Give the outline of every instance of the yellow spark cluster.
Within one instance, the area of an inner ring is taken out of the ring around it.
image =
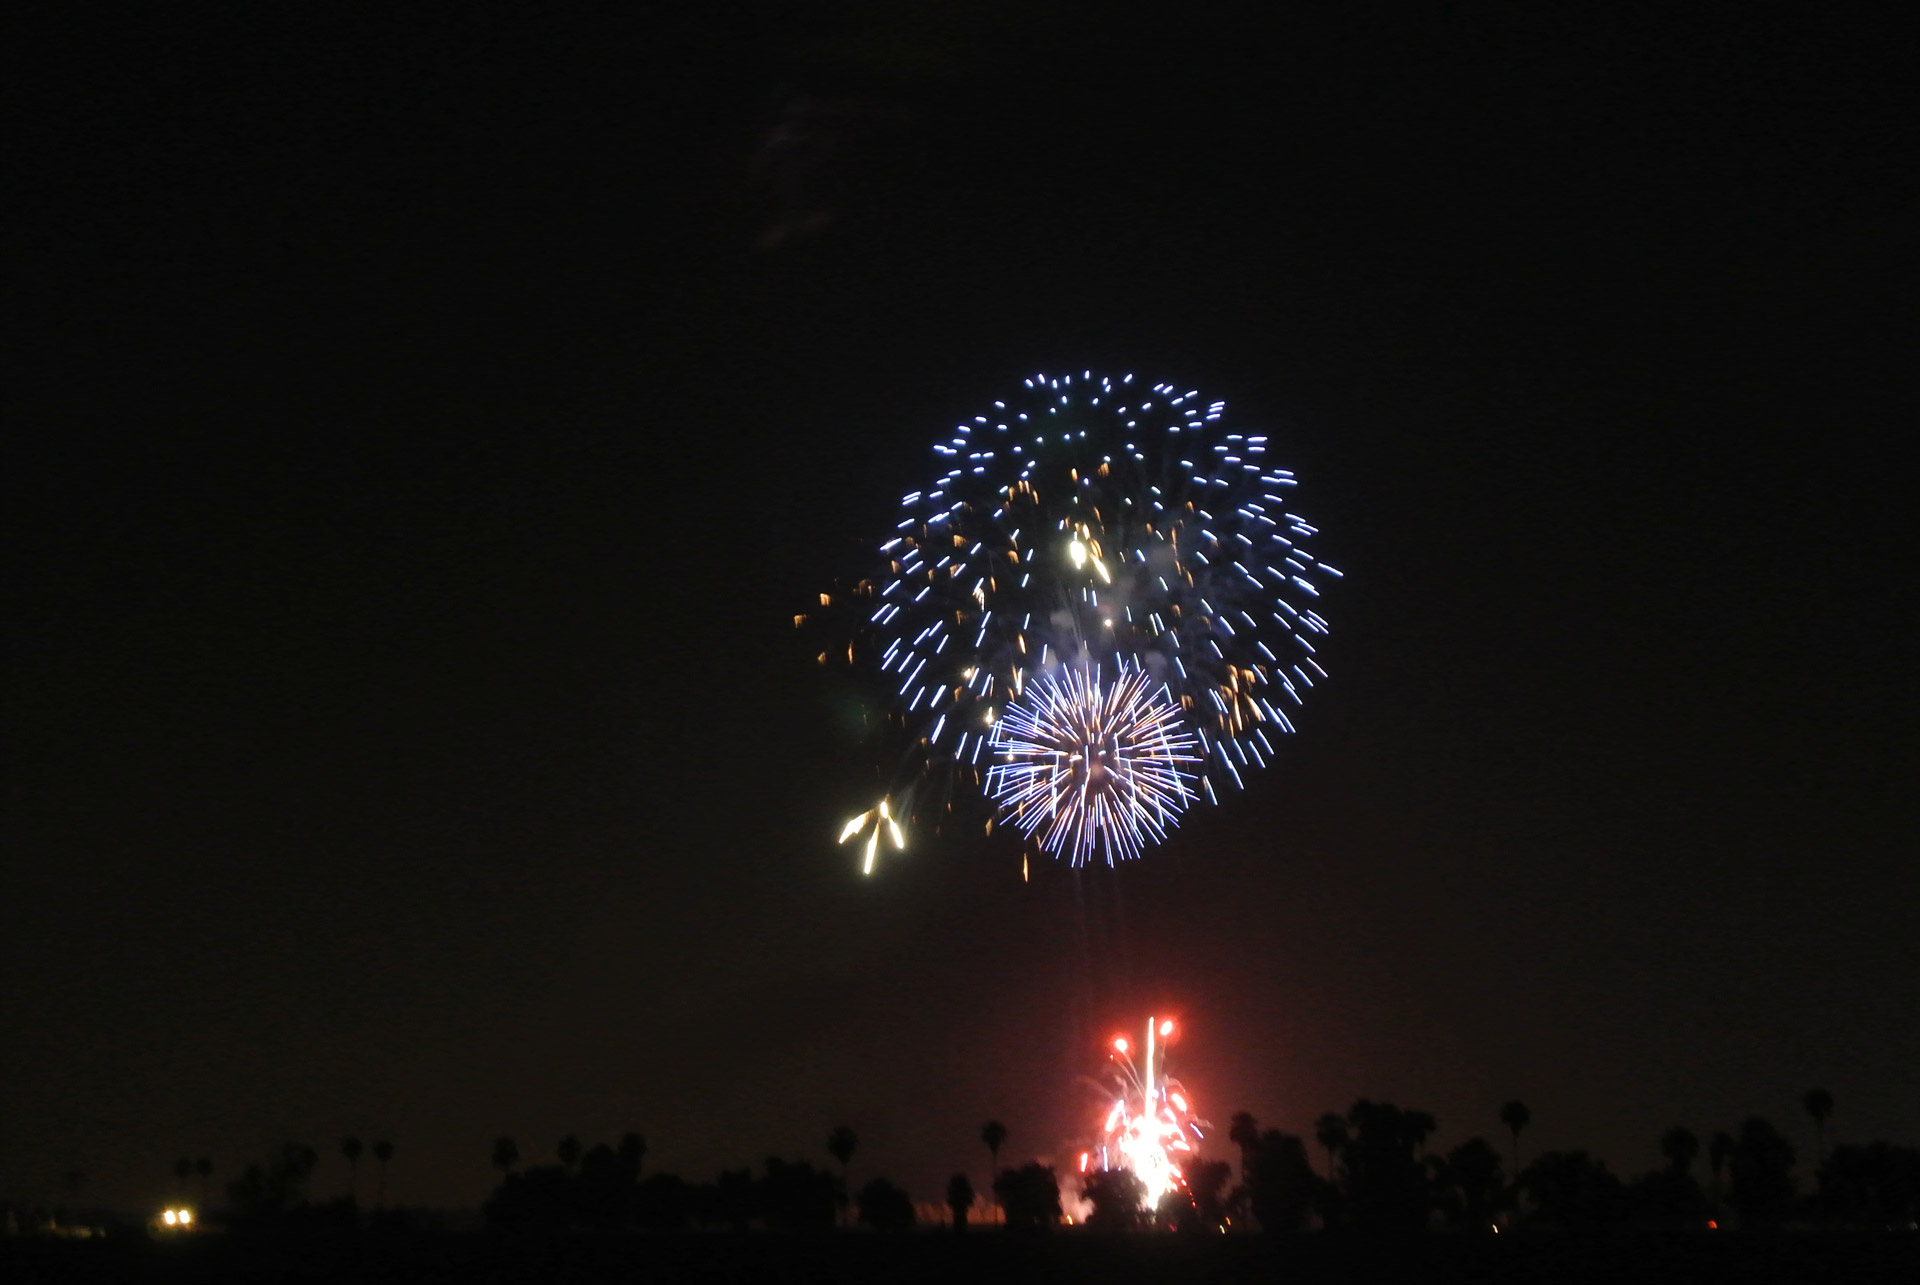
[[[860,814],[845,824],[837,842],[842,845],[872,823],[872,829],[864,846],[862,873],[867,876],[873,872],[882,831],[886,831],[897,851],[905,848],[903,833],[891,814],[889,801],[883,798],[876,807]]]

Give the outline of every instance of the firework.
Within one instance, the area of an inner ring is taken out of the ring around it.
[[[1072,666],[1061,675],[1038,678],[995,725],[987,787],[1003,813],[1027,837],[1039,833],[1039,846],[1056,856],[1064,852],[1075,866],[1088,862],[1098,844],[1108,862],[1138,856],[1149,838],[1158,841],[1192,796],[1188,766],[1196,762],[1194,745],[1164,684],[1154,690],[1143,671],[1121,672],[1110,685],[1102,682],[1100,672]]]
[[[851,636],[819,654],[874,666],[887,682],[890,719],[906,746],[893,790],[905,818],[947,814],[969,787],[984,786],[1005,818],[1050,853],[1076,863],[1137,857],[1198,797],[1213,801],[1275,755],[1274,737],[1294,730],[1289,712],[1324,673],[1315,655],[1328,624],[1315,608],[1323,583],[1340,574],[1307,550],[1316,530],[1286,507],[1294,476],[1266,461],[1267,437],[1231,429],[1222,403],[1176,387],[1083,374],[1035,378],[934,447],[943,467],[930,487],[903,496],[901,518],[879,551],[885,563],[837,604],[858,611]]]
[[[905,841],[897,821],[892,815],[890,800],[882,799],[875,807],[850,820],[843,828],[838,840],[843,845],[850,838],[864,830],[871,830],[864,848],[863,873],[872,874],[883,830],[889,836],[896,850],[904,850]]]
[[[1101,1128],[1102,1142],[1080,1157],[1080,1171],[1126,1169],[1142,1182],[1148,1207],[1155,1206],[1166,1193],[1185,1187],[1184,1162],[1195,1153],[1190,1139],[1201,1139],[1204,1123],[1195,1119],[1192,1103],[1179,1082],[1166,1077],[1164,1040],[1174,1033],[1174,1022],[1148,1017],[1143,1061],[1137,1065],[1132,1059],[1133,1047],[1124,1037],[1116,1037],[1109,1046],[1120,1092],[1107,1111]]]

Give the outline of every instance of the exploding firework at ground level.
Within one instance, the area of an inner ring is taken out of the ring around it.
[[[1165,1074],[1165,1050],[1177,1028],[1173,1020],[1148,1017],[1142,1061],[1133,1061],[1134,1046],[1122,1035],[1110,1041],[1110,1055],[1119,1084],[1119,1096],[1110,1104],[1100,1130],[1101,1142],[1081,1155],[1079,1165],[1082,1174],[1103,1170],[1123,1170],[1132,1174],[1142,1185],[1146,1206],[1155,1207],[1167,1193],[1185,1188],[1184,1166],[1194,1155],[1193,1141],[1202,1137],[1203,1122],[1196,1119],[1192,1103],[1183,1086]]]

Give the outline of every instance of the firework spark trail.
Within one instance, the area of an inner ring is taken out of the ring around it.
[[[879,551],[885,563],[838,605],[860,613],[854,637],[819,652],[874,665],[892,689],[890,714],[908,744],[894,796],[922,783],[909,812],[950,811],[958,786],[994,781],[1013,793],[999,799],[1004,813],[1055,855],[1082,862],[1097,848],[1109,862],[1140,855],[1197,792],[1212,801],[1274,757],[1273,737],[1294,731],[1289,712],[1321,676],[1315,643],[1328,629],[1316,606],[1322,584],[1340,574],[1307,550],[1316,530],[1286,507],[1294,475],[1266,461],[1267,437],[1229,429],[1224,402],[1201,400],[1197,392],[1086,373],[1037,377],[935,446],[942,470],[930,486],[902,497],[903,516]],[[1037,722],[1086,720],[1118,691],[1156,711],[1167,706],[1166,732],[1198,752],[1167,776],[1143,774],[1136,791],[1075,798],[1032,777],[1040,758],[1006,756],[1022,740],[995,726],[1004,717],[1031,731]],[[1102,685],[1094,659],[1115,657],[1112,687]]]
[[[847,840],[871,825],[871,832],[864,847],[863,874],[872,874],[883,830],[889,835],[896,850],[903,850],[906,844],[900,828],[892,815],[890,799],[882,799],[876,807],[852,819],[843,827],[837,842],[844,845]]]

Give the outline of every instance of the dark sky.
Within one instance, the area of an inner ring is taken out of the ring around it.
[[[955,1167],[985,1175],[980,1121],[1006,1120],[1009,1156],[1067,1154],[1109,1024],[1170,1010],[1186,1021],[1173,1063],[1216,1122],[1240,1108],[1293,1132],[1365,1095],[1435,1112],[1442,1144],[1489,1133],[1506,1097],[1533,1107],[1528,1149],[1583,1146],[1635,1174],[1674,1122],[1704,1134],[1764,1112],[1809,1151],[1801,1091],[1831,1089],[1836,1137],[1920,1142],[1911,463],[1915,181],[1893,122],[1910,105],[1910,48],[1834,15],[1705,6],[1659,20],[1516,5],[1230,22],[1198,4],[1131,17],[1094,4],[744,6],[661,29],[622,4],[530,17],[507,6],[408,6],[403,15],[288,4],[213,27],[180,11],[54,19],[9,41],[8,328],[0,492],[0,1198],[51,1194],[76,1166],[109,1205],[158,1200],[176,1156],[210,1154],[222,1180],[281,1140],[391,1136],[396,1199],[475,1204],[496,1134],[543,1158],[561,1135],[646,1134],[652,1166],[700,1177],[774,1153],[823,1161],[827,1129],[845,1121],[864,1139],[856,1163],[930,1199]],[[931,441],[1027,372],[1085,367],[1182,381],[1268,431],[1344,581],[1328,600],[1330,672],[1276,766],[1127,870],[1020,882],[1012,843],[930,839],[868,881],[831,839],[872,778],[788,617],[867,560],[899,495],[931,478]]]

